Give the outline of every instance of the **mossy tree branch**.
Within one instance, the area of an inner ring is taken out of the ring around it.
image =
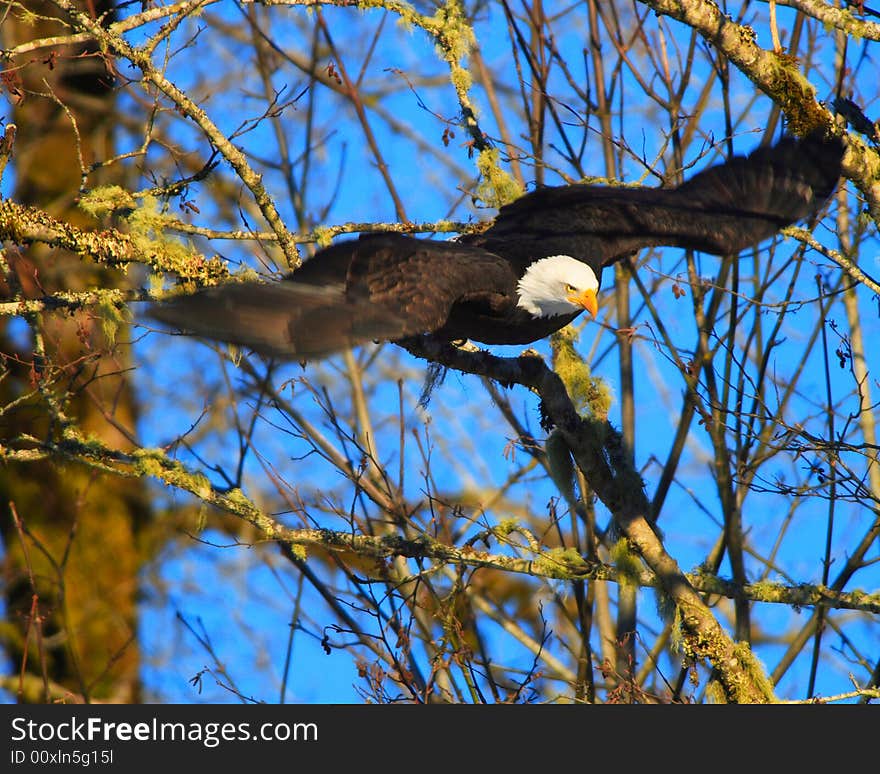
[[[736,23],[711,0],[640,0],[659,14],[663,14],[682,22],[698,32],[781,108],[793,133],[803,134],[820,127],[833,129],[833,117],[826,108],[817,101],[815,88],[801,71],[796,58],[765,49],[757,44],[755,31],[750,27]],[[865,197],[872,217],[880,224],[880,153],[856,136],[849,134],[843,168],[845,176],[852,181]]]
[[[650,522],[650,507],[640,475],[630,464],[619,433],[607,422],[578,416],[560,378],[537,357],[499,358],[483,351],[467,352],[427,338],[405,344],[411,353],[463,372],[476,374],[507,384],[520,384],[536,392],[541,398],[544,414],[564,438],[578,467],[595,493],[611,513],[617,526],[656,577],[661,589],[674,603],[680,620],[686,653],[693,658],[709,660],[714,669],[727,700],[738,703],[760,703],[774,700],[770,684],[746,648],[734,643],[724,631],[673,558],[665,550]]]
[[[637,582],[641,587],[667,590],[664,578],[653,571],[641,571],[624,579],[619,569],[602,563],[589,563],[572,551],[547,548],[521,528],[510,525],[485,530],[460,547],[423,535],[411,540],[395,535],[374,536],[327,529],[290,528],[266,513],[238,489],[220,489],[210,483],[204,475],[173,459],[162,449],[142,449],[126,452],[107,446],[95,439],[82,437],[75,427],[68,425],[62,430],[63,438],[57,441],[23,438],[0,444],[0,459],[7,463],[26,464],[49,459],[63,459],[123,477],[149,477],[165,485],[190,493],[206,504],[236,516],[257,529],[263,540],[286,544],[304,561],[310,548],[341,554],[353,553],[381,561],[397,557],[424,559],[453,566],[488,569],[556,580],[598,580],[614,582]],[[698,572],[687,574],[686,579],[697,591],[729,598],[740,596],[754,601],[800,606],[822,604],[831,608],[880,613],[880,594],[836,591],[819,585],[805,584],[794,586],[764,582],[741,587],[721,578]],[[526,358],[527,362],[521,374],[523,384],[537,381],[539,393],[550,395],[560,387],[553,386],[553,372],[540,373],[538,358]],[[473,546],[480,541],[494,542],[528,555],[523,557],[478,550]],[[505,375],[520,367],[515,360],[494,358],[502,361]],[[582,430],[578,447],[601,443]],[[605,492],[620,485],[600,482]],[[526,540],[514,542],[511,535],[521,532]],[[483,361],[473,372],[482,371],[487,362]]]

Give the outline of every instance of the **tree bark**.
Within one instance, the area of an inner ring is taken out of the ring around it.
[[[141,693],[137,631],[138,578],[143,557],[137,539],[149,513],[143,483],[89,472],[80,467],[54,462],[9,466],[0,471],[0,490],[7,617],[2,643],[20,679],[8,681],[20,701],[138,701]],[[112,64],[92,44],[35,50],[8,65],[5,83],[15,105],[16,140],[14,148],[15,200],[41,207],[58,218],[85,229],[97,225],[76,206],[83,168],[112,157],[116,102]],[[66,416],[113,448],[130,449],[137,415],[134,396],[125,375],[130,363],[129,348],[116,348],[97,314],[86,312],[45,314],[23,342],[19,317],[0,330],[0,352],[5,353],[0,398],[4,406],[26,397],[0,419],[0,433],[9,439],[29,435],[41,440],[58,432]],[[52,291],[124,285],[124,278],[112,269],[91,265],[68,252],[34,244],[26,249],[10,248],[6,253],[5,280],[0,285],[3,298],[38,298]],[[54,3],[25,2],[33,18],[11,11],[3,20],[3,47],[66,32]],[[111,0],[80,4],[97,18],[114,13]],[[116,182],[112,165],[88,176],[87,186]],[[43,358],[33,351],[40,338],[44,340]],[[116,328],[115,339],[125,340],[124,330]]]

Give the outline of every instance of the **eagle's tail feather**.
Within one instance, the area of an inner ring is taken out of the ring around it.
[[[348,299],[340,288],[327,288],[288,280],[274,283],[256,282],[231,283],[172,298],[152,305],[147,312],[150,317],[185,334],[234,344],[251,349],[263,355],[288,359],[306,359],[322,357],[345,348],[375,339],[393,338],[399,334],[402,324],[397,313],[382,306]]]

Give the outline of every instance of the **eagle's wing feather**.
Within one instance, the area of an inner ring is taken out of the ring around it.
[[[735,158],[701,172],[675,189],[613,187],[586,185],[541,188],[502,208],[492,227],[472,240],[490,250],[520,234],[518,252],[525,256],[540,245],[544,254],[557,251],[580,258],[595,268],[606,266],[635,250],[654,245],[680,246],[721,255],[736,253],[775,234],[780,228],[816,214],[837,185],[844,148],[842,141],[813,135],[804,139],[785,138],[772,147],[761,147],[747,156]]]
[[[477,247],[420,239],[394,234],[380,234],[336,244],[318,253],[301,268],[279,282],[232,282],[154,304],[147,313],[154,319],[191,335],[240,345],[269,356],[297,359],[321,357],[344,348],[373,340],[392,340],[436,330],[443,325],[456,301],[485,298],[488,305],[514,291],[516,279],[506,261]]]
[[[406,321],[399,337],[432,331],[442,327],[454,305],[462,301],[494,307],[516,303],[516,284],[519,278],[507,260],[479,247],[451,241],[423,240],[400,234],[386,233],[362,237],[356,244],[356,249],[349,267],[346,285],[349,298],[368,298],[371,303],[390,307],[398,311]]]

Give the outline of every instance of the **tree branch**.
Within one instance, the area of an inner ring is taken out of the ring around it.
[[[576,412],[560,379],[539,357],[526,355],[515,358],[499,358],[484,351],[467,351],[426,337],[402,343],[411,353],[463,372],[491,378],[504,384],[522,384],[541,396],[543,414],[563,435],[575,461],[592,488],[611,513],[617,526],[657,578],[660,587],[675,604],[681,625],[686,654],[696,659],[706,659],[711,663],[727,700],[737,703],[763,703],[774,700],[771,684],[746,646],[736,645],[724,631],[673,558],[666,551],[649,521],[650,507],[640,475],[629,463],[619,433],[607,422],[580,417]]]

